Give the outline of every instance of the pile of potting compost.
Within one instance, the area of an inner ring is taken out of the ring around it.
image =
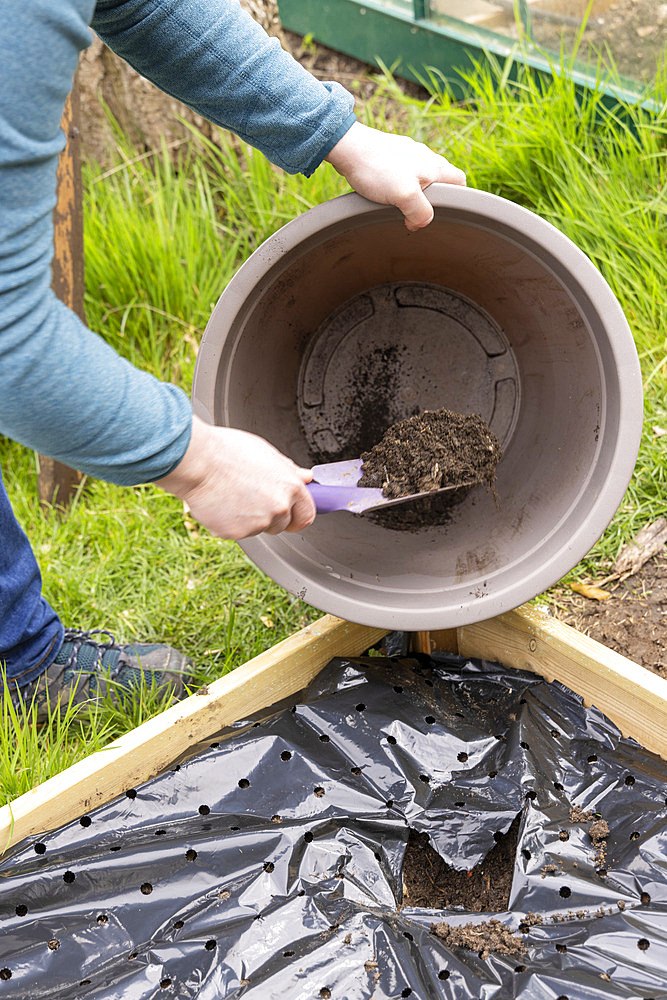
[[[484,419],[477,414],[465,415],[441,408],[434,411],[427,411],[393,424],[374,447],[361,455],[363,466],[358,486],[381,488],[385,497],[393,499],[417,493],[433,491],[446,487],[475,485],[483,482],[492,488],[495,478],[495,469],[502,455],[502,447]]]
[[[0,862],[0,999],[101,1000],[164,998],[283,1000],[423,1000],[653,998],[664,997],[667,978],[667,764],[622,735],[606,717],[559,684],[483,662],[436,654],[430,657],[334,659],[299,697],[231,726],[161,775],[52,833],[23,842]]]

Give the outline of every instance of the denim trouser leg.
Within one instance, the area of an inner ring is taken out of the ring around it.
[[[25,686],[44,671],[56,657],[62,643],[64,631],[59,618],[41,594],[41,575],[29,541],[15,518],[3,482],[0,468],[0,667],[4,664],[8,684],[13,689]]]

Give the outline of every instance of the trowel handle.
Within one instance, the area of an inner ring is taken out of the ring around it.
[[[307,488],[315,502],[317,513],[322,514],[347,509],[350,502],[360,493],[353,487],[330,486],[312,482],[307,484]]]

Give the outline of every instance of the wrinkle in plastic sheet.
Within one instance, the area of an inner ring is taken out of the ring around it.
[[[483,662],[436,654],[433,658],[333,660],[294,704],[284,704],[226,729],[161,775],[56,831],[25,842],[0,862],[0,998],[49,998],[249,1000],[383,1000],[406,997],[416,1000],[534,1000],[667,997],[667,764],[621,735],[609,720],[559,684]],[[454,867],[469,870],[485,857],[518,814],[522,814],[508,911],[495,915],[408,907],[402,904],[402,863],[410,828],[427,833],[434,848]],[[521,936],[528,951],[520,957],[450,949],[430,932],[434,921],[462,924],[496,917],[516,932],[529,911],[544,918]],[[571,804],[598,812],[609,824],[607,876],[597,874],[586,825],[569,822]],[[544,868],[552,864],[557,874],[544,878]]]

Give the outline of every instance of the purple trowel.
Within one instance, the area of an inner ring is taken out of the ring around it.
[[[425,496],[430,496],[466,486],[476,485],[472,483],[458,484],[431,491],[413,494],[393,499],[389,499],[383,495],[382,489],[378,488],[358,487],[357,484],[362,474],[362,459],[355,459],[316,466],[312,468],[313,480],[307,487],[316,505],[317,513],[323,514],[341,510],[361,514],[367,511],[390,507]]]

